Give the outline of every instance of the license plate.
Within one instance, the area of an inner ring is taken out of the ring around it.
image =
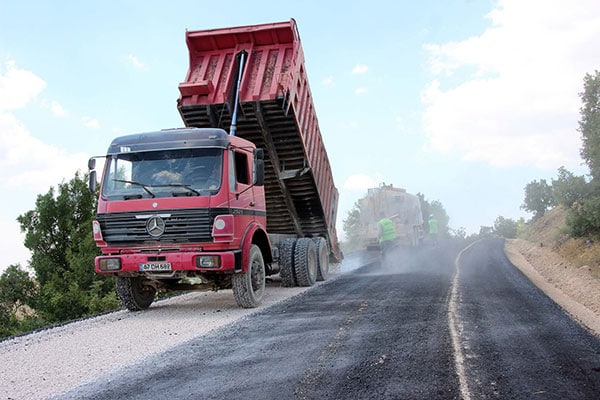
[[[171,271],[172,267],[171,263],[167,263],[166,262],[162,263],[143,263],[139,264],[139,271],[155,272],[166,271]]]

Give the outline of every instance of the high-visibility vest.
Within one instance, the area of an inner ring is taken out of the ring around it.
[[[429,226],[429,233],[432,234],[438,234],[438,222],[435,218],[431,218],[428,222]]]
[[[383,218],[378,222],[381,227],[382,234],[379,240],[380,244],[382,242],[396,239],[396,234],[394,224],[392,220],[388,218]]]

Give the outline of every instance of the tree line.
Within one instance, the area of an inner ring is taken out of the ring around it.
[[[91,234],[91,225],[95,215],[97,195],[90,192],[87,185],[87,175],[80,176],[78,172],[71,181],[59,184],[57,190],[51,187],[47,193],[37,197],[34,209],[20,215],[17,219],[25,236],[24,244],[31,252],[31,258],[27,269],[19,264],[8,266],[0,277],[0,338],[87,316],[118,308],[119,304],[114,291],[114,279],[100,276],[94,272],[94,258],[100,254]]]
[[[535,180],[527,184],[525,188],[525,196],[522,208],[533,213],[533,220],[538,219],[551,209],[560,205],[567,209],[566,228],[568,235],[575,238],[582,237],[588,237],[594,239],[600,237],[600,72],[596,70],[594,74],[587,74],[584,78],[584,88],[580,95],[582,103],[580,110],[580,118],[577,129],[582,138],[581,157],[589,169],[589,176],[576,175],[569,171],[563,166],[559,168],[557,177],[549,183],[544,179]]]

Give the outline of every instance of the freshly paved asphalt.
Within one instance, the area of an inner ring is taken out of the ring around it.
[[[440,242],[435,246],[427,245],[412,254],[398,253],[386,266],[375,263],[360,268],[259,313],[109,375],[98,376],[96,380],[59,398],[114,399],[383,399],[475,399],[488,398],[511,399],[600,399],[600,341],[577,324],[520,273],[504,256],[502,239],[487,239],[476,243]]]

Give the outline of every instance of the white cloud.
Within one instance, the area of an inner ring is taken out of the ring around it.
[[[55,186],[65,178],[70,179],[78,169],[87,166],[88,155],[81,153],[69,154],[65,150],[43,142],[32,136],[22,124],[10,113],[0,113],[0,129],[3,133],[0,137],[0,183],[0,188],[28,188],[34,191],[47,191],[50,186]]]
[[[141,70],[147,70],[148,68],[146,64],[142,62],[135,56],[131,54],[130,53],[127,57],[127,61],[135,68]]]
[[[382,176],[379,174],[374,175],[376,176],[371,176],[367,174],[363,173],[353,175],[349,176],[344,182],[343,187],[345,190],[349,190],[364,191],[370,188],[378,187],[383,180]]]
[[[68,113],[61,104],[56,101],[52,101],[44,100],[42,103],[43,107],[49,109],[54,116],[59,117],[64,117],[68,115]]]
[[[93,129],[98,129],[100,128],[100,124],[98,120],[97,119],[86,116],[85,116],[80,119],[85,127]]]
[[[600,53],[592,51],[600,34],[600,2],[580,0],[574,2],[501,0],[496,9],[489,14],[492,25],[481,35],[458,42],[425,46],[431,57],[430,64],[431,70],[436,77],[422,91],[422,101],[426,106],[424,121],[430,150],[446,153],[459,153],[464,160],[483,161],[499,167],[530,165],[548,169],[580,164],[579,149],[581,145],[577,130],[580,102],[578,94],[582,89],[584,73],[592,73],[600,64]]]
[[[332,76],[327,76],[329,77],[324,78],[322,82],[325,86],[330,86],[334,84],[334,81]]]
[[[354,74],[365,74],[368,70],[368,66],[359,64],[357,64],[357,65],[353,67],[352,72]]]
[[[35,74],[29,71],[17,68],[16,64],[13,60],[9,60],[4,63],[4,68],[0,67],[0,112],[18,109],[23,107],[35,98],[46,86],[46,82]]]
[[[23,236],[16,221],[17,216],[34,207],[34,202],[37,195],[48,191],[50,187],[72,178],[77,170],[85,168],[89,155],[82,153],[69,153],[64,149],[44,142],[30,133],[24,124],[17,119],[13,110],[26,109],[28,104],[35,101],[38,95],[44,90],[46,83],[32,72],[17,67],[14,61],[7,61],[4,70],[0,68],[0,190],[11,195],[6,198],[0,211],[0,230],[6,233],[1,247],[4,263],[0,264],[0,269],[11,264],[19,263],[25,267],[30,254],[23,244]],[[40,104],[49,109],[56,115],[67,113],[58,102],[45,101]]]
[[[31,256],[30,251],[23,245],[25,234],[20,232],[20,226],[16,219],[11,221],[0,220],[0,230],[3,232],[11,232],[11,234],[5,234],[0,242],[0,252],[3,256],[2,264],[0,262],[0,273],[2,273],[4,269],[10,265],[19,264],[24,268],[27,266],[27,262]]]
[[[360,95],[362,95],[368,93],[368,89],[363,87],[362,87],[355,89],[355,94]]]

